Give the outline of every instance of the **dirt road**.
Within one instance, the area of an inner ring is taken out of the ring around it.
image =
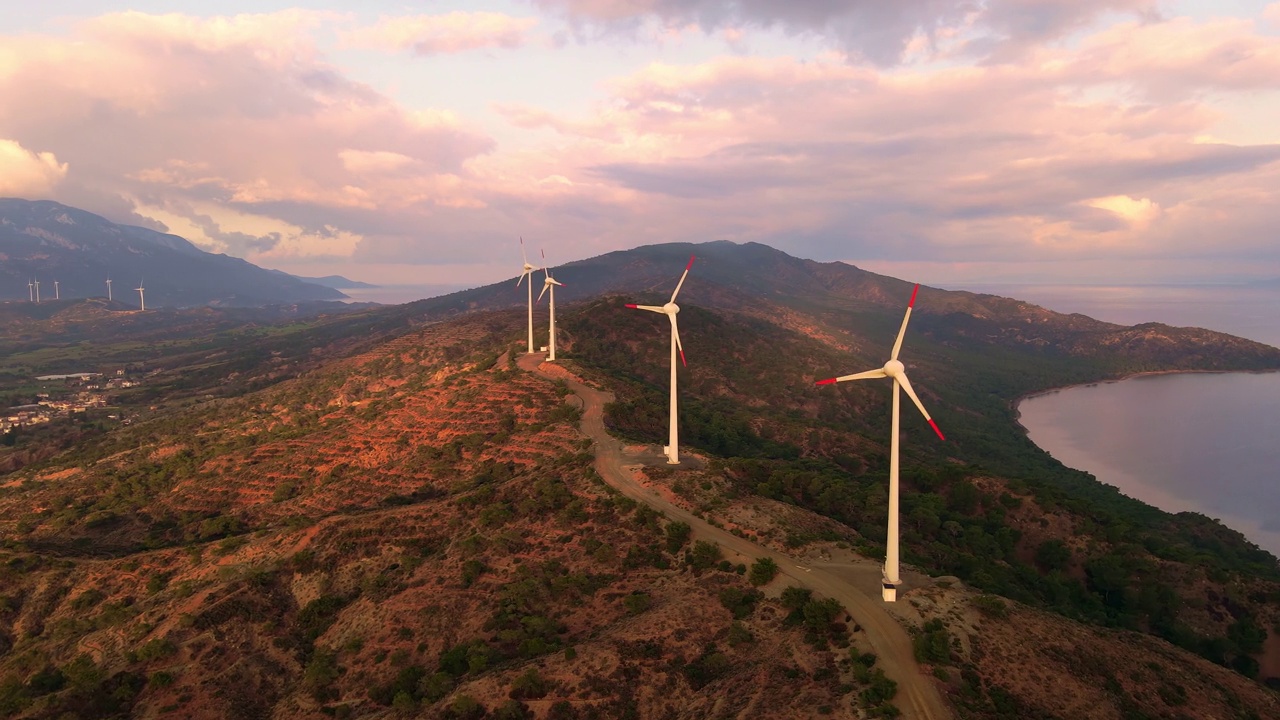
[[[519,367],[565,383],[583,402],[582,430],[594,443],[595,469],[608,484],[627,496],[665,514],[669,518],[690,524],[695,538],[717,543],[729,559],[749,563],[764,557],[772,558],[790,583],[811,589],[822,596],[837,599],[863,629],[886,675],[898,683],[898,694],[895,701],[905,717],[915,720],[946,720],[953,716],[930,677],[923,675],[914,660],[911,639],[902,626],[885,611],[879,598],[879,568],[867,563],[865,571],[811,566],[710,525],[687,510],[671,503],[637,482],[636,472],[643,464],[625,451],[622,443],[608,434],[603,423],[603,406],[614,398],[611,394],[594,389],[561,374],[545,372],[540,368],[544,355],[523,355],[518,361]],[[854,577],[877,595],[873,598],[849,582],[848,577]]]

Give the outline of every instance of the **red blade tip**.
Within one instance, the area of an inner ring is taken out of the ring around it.
[[[695,256],[691,256],[686,267],[686,271],[690,269],[695,259]]]
[[[635,304],[626,304],[627,309],[628,308],[635,309],[639,306]]]
[[[908,306],[909,308],[913,307],[914,303],[916,299],[919,288],[919,284],[915,284],[912,295]]]
[[[682,349],[679,352],[681,359],[682,364],[687,367],[687,363],[685,359],[685,356]]]
[[[941,440],[945,441],[945,437],[938,427],[934,420],[930,418],[928,422],[938,436]]]
[[[815,382],[815,385],[824,385],[833,384],[837,382],[837,378],[831,378],[827,379],[820,380]]]

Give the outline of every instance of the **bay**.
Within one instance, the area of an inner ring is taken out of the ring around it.
[[[1280,373],[1190,373],[1141,376],[1116,382],[1074,387],[1027,398],[1018,407],[1031,440],[1065,465],[1092,473],[1099,481],[1118,487],[1122,493],[1170,512],[1195,511],[1219,520],[1280,557],[1280,388]]]

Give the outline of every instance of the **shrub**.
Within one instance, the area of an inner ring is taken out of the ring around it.
[[[642,613],[650,608],[652,604],[651,596],[647,593],[640,591],[635,591],[624,598],[623,603],[628,612],[633,615],[637,615]]]
[[[748,577],[749,582],[755,586],[762,586],[767,584],[773,580],[779,572],[779,568],[776,562],[771,558],[767,557],[763,557],[751,565]]]
[[[695,570],[705,570],[710,568],[720,561],[722,554],[719,546],[713,543],[705,541],[696,541],[688,554],[688,562]]]

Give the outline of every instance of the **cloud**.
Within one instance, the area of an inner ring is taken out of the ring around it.
[[[67,163],[60,163],[52,152],[35,152],[28,150],[14,140],[0,139],[0,196],[45,197],[65,178],[68,168]]]
[[[73,27],[69,36],[15,36],[0,45],[0,135],[20,144],[4,151],[34,169],[46,192],[65,176],[53,198],[90,201],[86,207],[123,222],[139,221],[111,197],[167,212],[150,218],[165,225],[200,228],[184,207],[220,206],[251,214],[268,204],[293,203],[322,218],[327,208],[350,207],[405,213],[407,227],[435,208],[481,204],[465,178],[467,162],[492,150],[495,142],[446,110],[410,110],[326,62],[312,35],[335,17],[324,13],[285,11],[280,13],[207,18],[127,12],[90,19]],[[353,252],[362,228],[310,222],[291,224],[303,231],[280,231],[281,240],[271,247],[296,247],[312,241],[328,252]],[[261,252],[266,234],[250,232],[209,239],[210,245],[234,254]],[[48,148],[57,155],[32,155],[12,148]]]
[[[1247,83],[1230,63],[1194,69],[1193,82],[1205,91],[1152,101],[1116,84],[1127,79],[1142,88],[1144,73],[1176,75],[1184,65],[1183,57],[1158,51],[1158,36],[1182,43],[1193,57],[1223,56],[1235,48],[1257,48],[1248,63],[1271,62],[1250,24],[1177,22],[1155,34],[1142,24],[1125,25],[1136,37],[1126,48],[1119,34],[1093,33],[1071,48],[1038,48],[1020,62],[889,70],[847,64],[836,57],[807,62],[785,57],[725,57],[689,65],[653,64],[609,84],[610,95],[591,114],[568,117],[539,108],[505,107],[506,117],[523,127],[551,129],[563,138],[558,156],[570,181],[619,188],[612,198],[598,189],[593,197],[616,215],[639,221],[633,241],[722,239],[762,241],[816,258],[924,258],[948,262],[1078,262],[1101,257],[1222,257],[1241,252],[1259,252],[1280,266],[1261,217],[1280,223],[1279,145],[1203,141],[1223,116],[1212,101],[1273,81],[1251,66]],[[1208,250],[1199,229],[1222,222],[1218,236],[1225,239]]]
[[[1145,228],[1160,214],[1161,208],[1157,203],[1153,203],[1149,198],[1136,199],[1123,195],[1092,199],[1085,202],[1088,206],[1106,210],[1122,218],[1133,226]]]
[[[385,17],[374,25],[338,33],[343,46],[398,51],[408,50],[419,56],[456,53],[485,48],[517,48],[527,43],[529,33],[538,23],[537,18],[519,18],[495,12],[464,12],[456,11],[447,14]]]
[[[648,20],[670,28],[694,25],[709,33],[724,30],[735,32],[745,28],[777,29],[789,35],[822,37],[854,58],[865,58],[883,66],[899,62],[910,47],[967,32],[975,33],[979,41],[972,44],[989,52],[1055,39],[1090,25],[1099,16],[1107,12],[1135,13],[1148,18],[1155,16],[1155,0],[990,0],[982,4],[967,0],[807,0],[803,2],[776,2],[772,0],[533,0],[540,7],[561,13],[583,29],[634,32]]]

